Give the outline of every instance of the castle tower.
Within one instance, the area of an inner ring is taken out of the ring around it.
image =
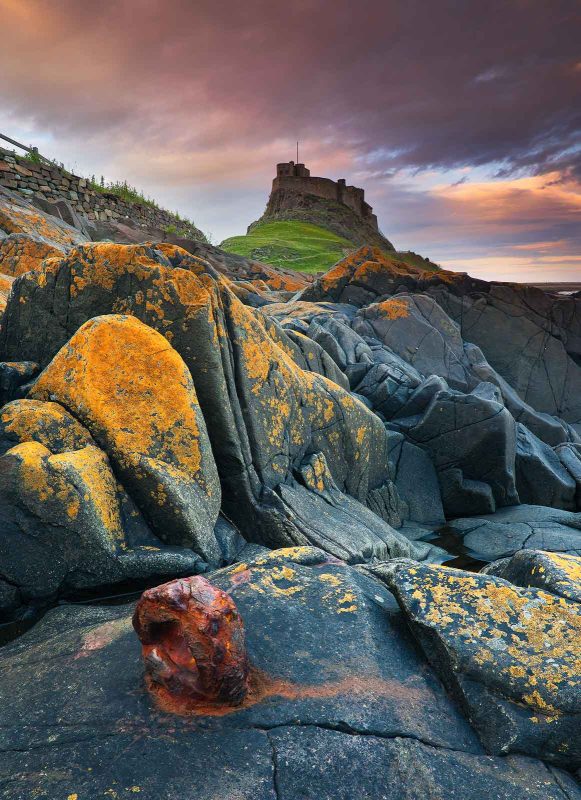
[[[295,163],[294,161],[277,163],[277,178],[289,177],[308,178],[310,177],[310,170],[306,168],[303,163]]]

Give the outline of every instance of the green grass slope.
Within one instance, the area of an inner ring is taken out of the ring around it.
[[[278,221],[261,223],[255,227],[246,235],[228,238],[219,245],[223,250],[280,267],[290,268],[303,272],[313,272],[326,271],[355,247],[353,243],[328,230],[309,223],[294,220],[292,221]]]

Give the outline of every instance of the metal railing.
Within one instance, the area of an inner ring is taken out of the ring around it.
[[[4,134],[0,133],[0,139],[4,140],[17,147],[18,147],[35,156],[46,163],[51,163],[39,153],[38,148],[25,145],[9,137]]]

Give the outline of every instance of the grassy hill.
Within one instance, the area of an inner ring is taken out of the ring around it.
[[[306,222],[294,220],[259,223],[246,235],[226,239],[220,246],[223,250],[277,266],[289,268],[304,272],[313,272],[326,271],[347,253],[355,248],[353,243],[328,230]]]
[[[349,252],[356,249],[357,245],[333,232],[310,223],[295,220],[258,223],[253,226],[246,235],[232,237],[223,241],[220,246],[225,251],[266,263],[275,266],[294,269],[298,271],[315,273],[328,270]],[[435,271],[441,268],[437,264],[411,251],[386,251],[387,255],[391,256],[422,270]]]

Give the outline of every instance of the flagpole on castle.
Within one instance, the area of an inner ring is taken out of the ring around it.
[[[299,161],[299,143],[297,140],[296,147],[296,162],[298,165]]]

